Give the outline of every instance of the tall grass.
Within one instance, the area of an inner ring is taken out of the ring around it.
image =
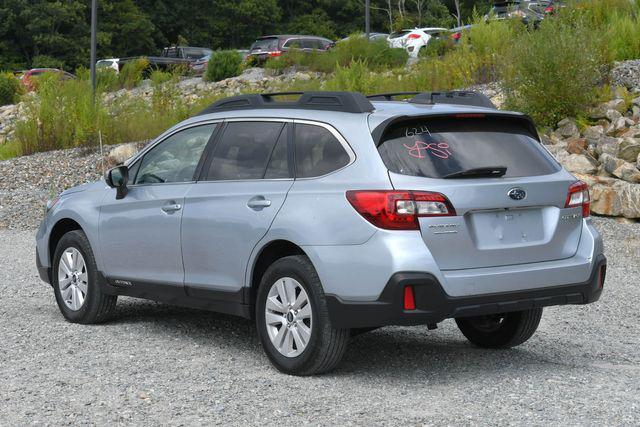
[[[54,74],[44,75],[39,81],[37,97],[31,97],[26,103],[26,120],[17,123],[15,134],[16,140],[19,145],[3,155],[30,154],[35,152],[69,148],[82,146],[87,147],[97,146],[98,133],[101,132],[104,144],[115,144],[125,142],[145,140],[156,136],[166,129],[202,109],[206,105],[214,100],[216,96],[205,97],[194,103],[188,103],[181,95],[177,85],[177,77],[168,73],[154,72],[151,76],[153,91],[151,102],[139,97],[123,96],[107,103],[101,92],[98,93],[94,105],[90,81],[81,79],[62,81]]]
[[[20,95],[23,91],[22,85],[21,85],[19,80],[11,73],[0,73],[0,106],[14,103],[18,100]]]

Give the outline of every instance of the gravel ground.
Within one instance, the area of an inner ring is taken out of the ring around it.
[[[620,223],[610,219],[595,218],[606,239],[609,266],[606,291],[599,303],[587,306],[554,307],[546,310],[539,330],[529,342],[511,351],[490,351],[472,348],[449,320],[430,333],[423,327],[388,327],[354,338],[339,369],[332,374],[311,378],[295,378],[278,373],[263,355],[251,322],[231,317],[121,297],[115,319],[105,325],[85,326],[66,323],[58,312],[51,289],[39,281],[34,264],[34,231],[0,230],[0,292],[3,298],[0,310],[0,425],[128,424],[155,425],[231,424],[297,424],[346,425],[433,424],[639,425],[640,421],[640,289],[640,224]]]

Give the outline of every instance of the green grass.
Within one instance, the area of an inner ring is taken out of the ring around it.
[[[16,140],[12,140],[14,141],[10,141],[3,143],[5,144],[0,144],[0,161],[10,159],[21,155],[22,153],[20,143]]]

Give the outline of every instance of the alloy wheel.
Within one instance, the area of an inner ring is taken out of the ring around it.
[[[270,288],[265,306],[265,318],[268,335],[275,348],[283,355],[287,357],[295,357],[301,354],[310,342],[312,330],[312,313],[310,301],[306,291],[298,281],[290,277],[285,277],[277,280]]]
[[[69,247],[63,252],[59,262],[58,271],[58,285],[62,299],[67,307],[73,311],[77,311],[81,309],[87,296],[88,286],[88,277],[86,263],[81,253],[75,247]]]

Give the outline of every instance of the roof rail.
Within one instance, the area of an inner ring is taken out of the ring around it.
[[[415,95],[407,102],[419,104],[449,104],[473,106],[496,109],[495,105],[491,101],[488,97],[481,93],[469,91],[446,91],[442,92],[404,92],[376,94],[367,96],[370,101],[393,101],[395,97],[406,95]]]
[[[409,95],[414,96],[420,94],[420,92],[390,92],[392,93],[387,93],[375,94],[366,96],[366,98],[372,101],[394,101],[394,98],[400,96],[405,96]],[[406,98],[403,100],[407,100]]]
[[[497,109],[495,106],[487,96],[479,92],[465,91],[445,91],[443,92],[425,92],[417,95],[408,102],[420,104],[449,104],[473,106],[493,109]]]
[[[323,110],[356,113],[372,112],[374,108],[370,101],[362,94],[354,92],[279,92],[281,93],[251,94],[235,96],[222,99],[214,103],[198,114],[200,115],[228,111],[251,109],[292,109]],[[283,96],[290,96],[293,95],[301,95],[297,101],[277,101],[273,98]]]

